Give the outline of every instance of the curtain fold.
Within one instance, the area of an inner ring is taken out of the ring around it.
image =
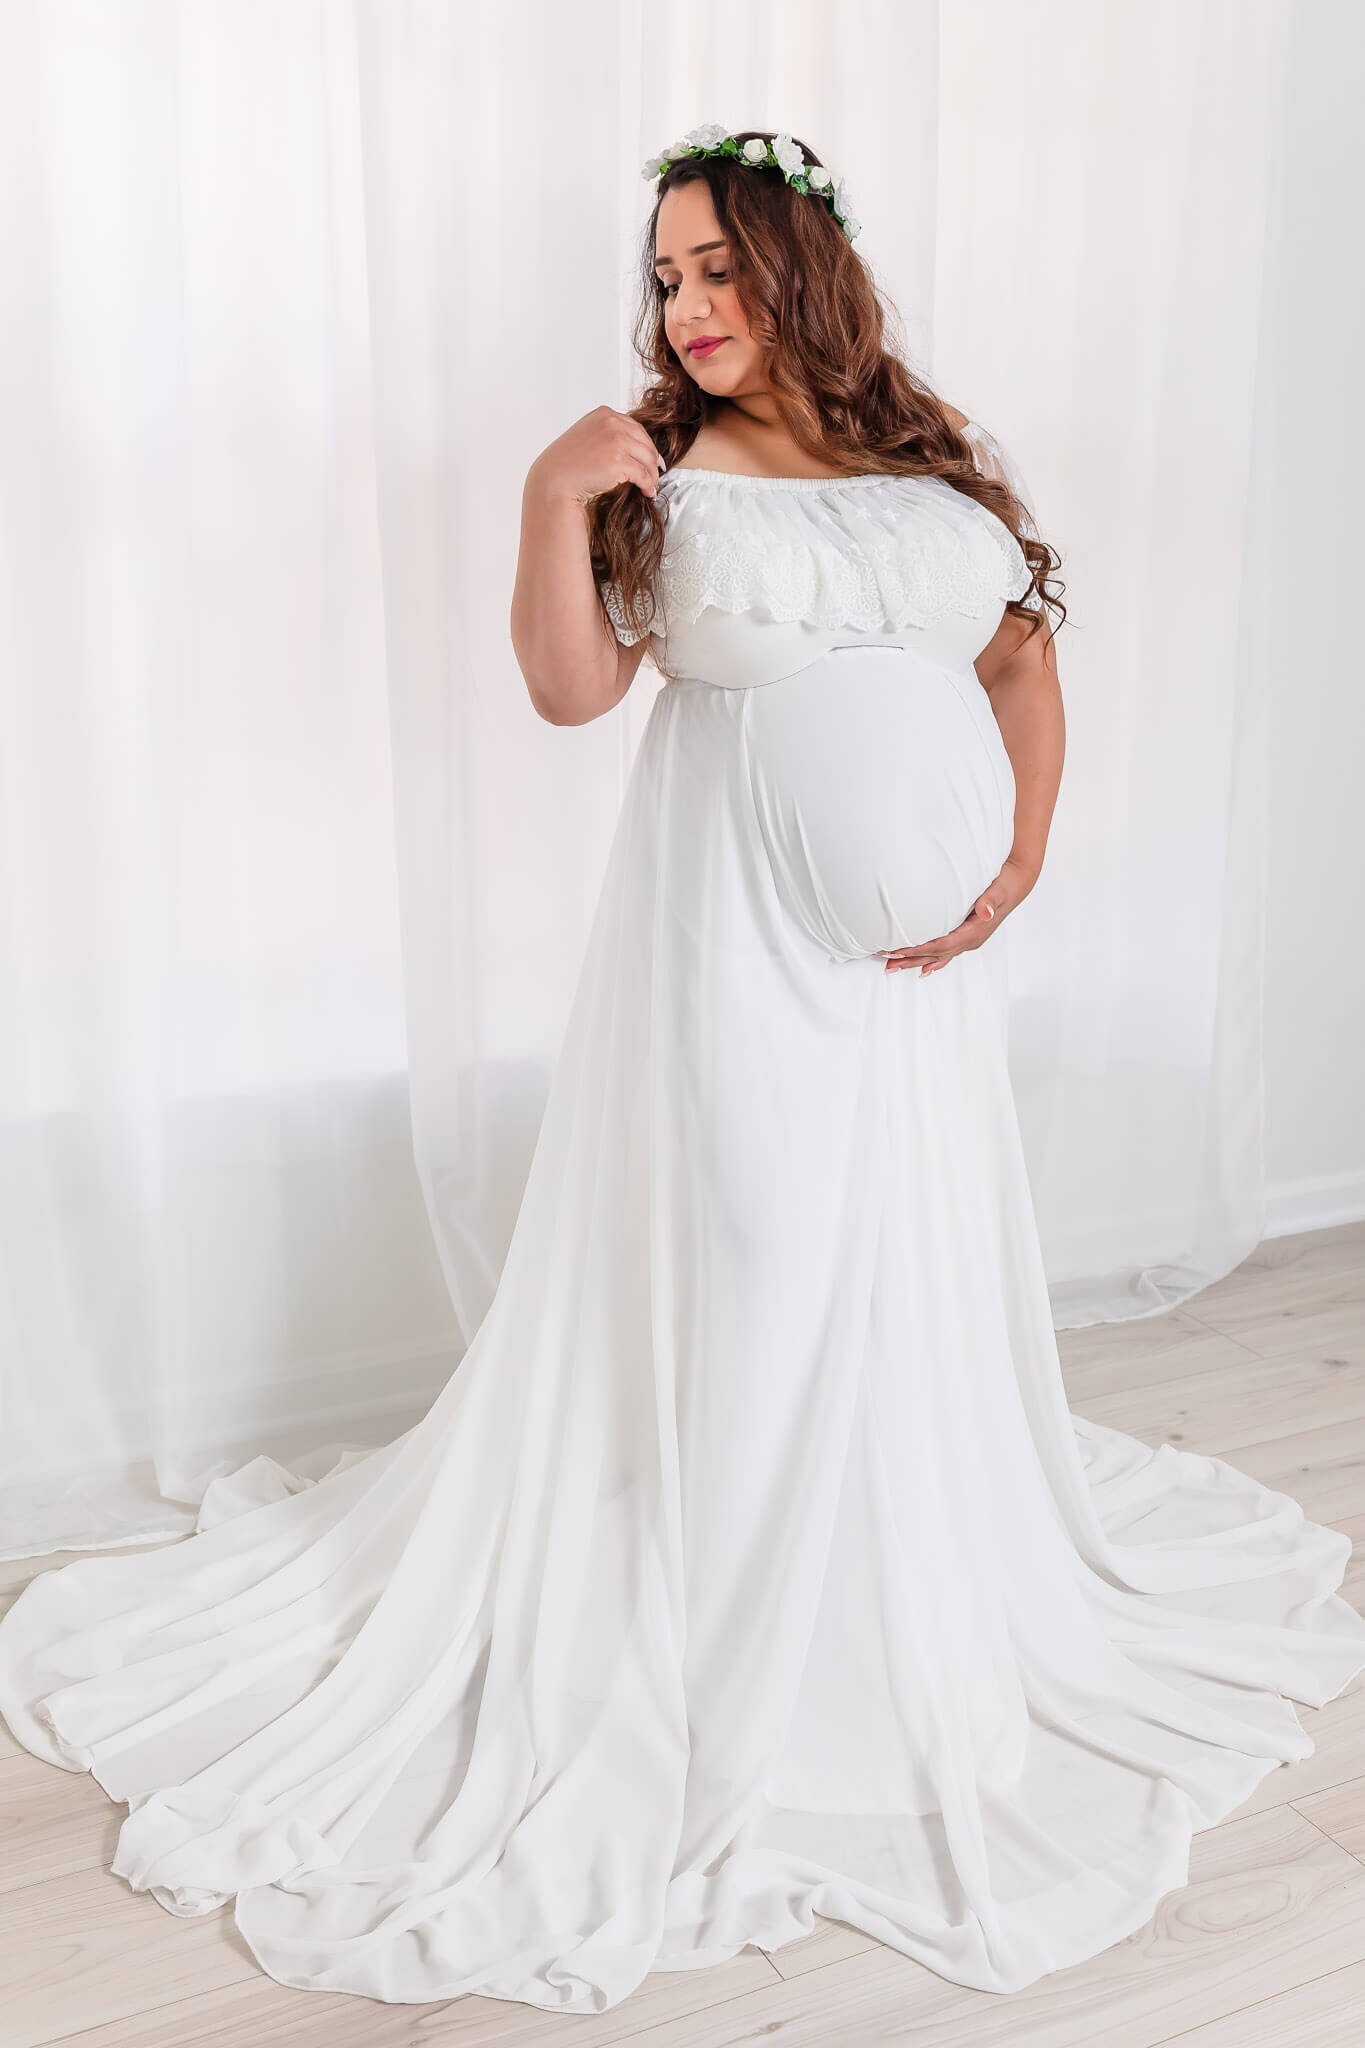
[[[206,1484],[259,1453],[294,1487],[414,1421],[455,1366],[497,1283],[630,763],[657,682],[646,667],[620,711],[583,729],[548,728],[532,713],[506,636],[523,476],[533,455],[591,405],[631,401],[636,240],[650,203],[638,164],[696,120],[789,127],[849,176],[871,259],[916,361],[1007,445],[1064,555],[1076,623],[1059,644],[1072,748],[1046,878],[1010,925],[1013,1061],[1059,1322],[1151,1312],[1225,1271],[1260,1234],[1259,931],[1266,591],[1256,351],[1271,193],[1275,6],[893,4],[643,7],[638,0],[504,6],[58,0],[14,11],[0,96],[9,152],[0,223],[11,317],[0,328],[3,959],[0,963],[0,1556],[143,1540],[188,1528]]]
[[[1042,532],[1061,549],[1071,611],[1058,648],[1068,720],[1068,758],[1044,879],[1000,935],[1010,954],[1012,1067],[1058,1326],[1160,1312],[1238,1264],[1263,1234],[1261,991],[1268,702],[1268,376],[1261,352],[1271,278],[1285,20],[1277,0],[1096,8],[1071,0],[1002,8],[990,0],[943,9],[933,379],[1007,441],[1029,479]]]
[[[459,1356],[457,1332],[413,1167],[374,477],[374,444],[353,77],[337,67],[332,9],[56,3],[11,11],[0,94],[8,163],[0,194],[7,318],[0,326],[3,536],[4,987],[0,994],[0,1315],[3,1319],[0,1552],[124,1541],[188,1527],[207,1479],[263,1449],[314,1467],[345,1439],[381,1441],[421,1413]]]

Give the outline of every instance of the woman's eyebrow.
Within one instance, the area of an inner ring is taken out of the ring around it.
[[[686,252],[690,256],[695,256],[717,248],[724,247],[725,243],[723,239],[713,241],[698,245]],[[655,269],[660,268],[673,262],[671,257],[664,255],[657,255],[655,261]]]

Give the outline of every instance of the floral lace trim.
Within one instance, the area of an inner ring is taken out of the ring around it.
[[[655,609],[646,633],[628,624],[618,586],[602,586],[602,596],[618,640],[628,646],[680,624],[691,625],[708,608],[732,615],[761,608],[772,623],[804,622],[817,629],[875,630],[903,626],[928,627],[949,613],[978,618],[1003,602],[1023,601],[1029,610],[1041,607],[1028,564],[1014,536],[994,518],[977,525],[973,506],[964,524],[907,520],[888,530],[884,545],[865,531],[845,546],[825,532],[785,540],[766,522],[741,529],[727,523],[683,533],[667,541],[654,590]],[[705,471],[678,471],[673,475],[734,485],[770,485],[836,491],[859,485],[915,483],[917,479],[872,476],[847,479],[777,479],[733,477]]]
[[[923,549],[911,550],[902,544],[886,551],[824,552],[798,547],[783,549],[736,536],[688,535],[667,552],[657,578],[667,625],[692,624],[708,608],[735,615],[760,607],[772,623],[804,622],[815,628],[866,631],[903,626],[926,627],[951,614],[979,617],[1001,602],[1023,600],[1035,610],[1039,603],[1028,565],[1013,543],[1001,549],[1005,580],[985,574],[979,556],[949,552],[939,537]],[[628,646],[647,636],[629,626],[615,585],[603,588],[603,599],[619,641]],[[657,612],[649,632],[660,632]]]
[[[640,639],[649,637],[649,633],[637,631],[627,623],[619,586],[613,583],[599,585],[599,589],[618,641],[627,647],[636,644]]]
[[[831,550],[766,543],[745,536],[699,533],[686,536],[665,555],[660,577],[666,622],[692,624],[708,607],[732,614],[760,606],[773,622],[870,631],[883,626],[928,626],[948,614],[980,616],[1002,600],[1002,578],[988,574],[978,552],[948,546],[940,531],[920,547],[905,537],[886,549]],[[1012,539],[1000,548],[1006,595],[1015,599],[1030,587],[1031,575],[1020,554],[1016,567],[1009,558],[1017,552]]]

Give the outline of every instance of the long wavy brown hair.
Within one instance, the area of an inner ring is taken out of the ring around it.
[[[1031,570],[1038,608],[1013,599],[1006,607],[1040,630],[1046,605],[1060,622],[1067,612],[1051,574],[1061,559],[1039,536],[1009,485],[977,470],[972,448],[935,394],[886,343],[887,313],[871,272],[822,201],[796,191],[778,174],[716,157],[675,163],[663,178],[640,248],[641,296],[632,342],[651,381],[629,415],[645,427],[667,466],[677,463],[724,401],[713,400],[688,376],[665,337],[665,290],[654,269],[658,208],[667,192],[690,180],[705,180],[729,248],[734,285],[752,334],[765,348],[767,373],[780,416],[798,445],[814,460],[852,475],[873,471],[940,478],[996,515],[1016,537]],[[664,549],[666,512],[634,484],[622,484],[593,498],[588,510],[593,575],[617,586],[627,619],[642,633],[654,622],[651,586]],[[772,140],[771,131],[749,130],[735,138]],[[821,162],[807,144],[797,141],[808,163]]]

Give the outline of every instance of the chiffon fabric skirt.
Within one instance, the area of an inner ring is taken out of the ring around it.
[[[1136,1441],[1068,1413],[1007,1070],[999,949],[989,944],[931,977],[886,973],[878,952],[949,930],[999,868],[1011,840],[1011,766],[977,677],[896,648],[853,647],[776,684],[736,691],[688,681],[661,689],[638,752],[503,1280],[465,1359],[418,1426],[309,1485],[261,1459],[208,1492],[197,1536],[158,1551],[100,1556],[37,1577],[0,1625],[0,1707],[21,1742],[128,1802],[113,1869],[183,1916],[234,1903],[237,1924],[264,1969],[284,1983],[417,2002],[472,1992],[575,2012],[612,2006],[653,1970],[689,1969],[807,1935],[816,1913],[850,1924],[961,1984],[1007,1993],[1127,1936],[1187,1874],[1190,1836],[1236,1809],[1266,1772],[1313,1751],[1291,1702],[1323,1704],[1365,1666],[1365,1622],[1339,1595],[1350,1542],[1221,1460]]]

